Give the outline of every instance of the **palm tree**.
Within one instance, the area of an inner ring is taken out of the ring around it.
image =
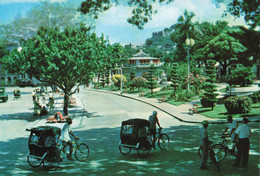
[[[187,54],[186,51],[185,46],[184,44],[186,39],[191,37],[195,39],[198,38],[197,34],[201,34],[201,32],[199,28],[199,24],[197,23],[192,22],[192,20],[195,16],[196,15],[192,12],[187,12],[189,11],[185,10],[183,15],[182,15],[178,18],[177,23],[171,26],[172,29],[174,29],[174,31],[171,35],[171,40],[175,43],[177,44],[177,50],[175,54],[176,58],[175,59],[181,58],[185,58]]]

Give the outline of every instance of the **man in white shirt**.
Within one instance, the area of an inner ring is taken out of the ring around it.
[[[68,145],[70,148],[70,152],[71,153],[67,154],[67,158],[71,160],[73,160],[71,156],[72,156],[73,149],[73,145],[70,139],[70,133],[74,138],[78,138],[74,136],[76,135],[73,134],[71,129],[70,126],[72,124],[72,120],[71,117],[67,117],[66,119],[66,123],[63,127],[61,131],[61,138],[60,138],[62,142],[63,146],[63,152],[64,150]]]
[[[241,157],[242,159],[242,166],[243,168],[247,168],[248,159],[249,155],[249,151],[250,145],[249,139],[251,136],[251,130],[249,126],[247,125],[248,121],[248,119],[247,118],[243,118],[243,124],[239,126],[235,132],[236,138],[238,137],[239,138],[238,147],[238,154],[236,158],[236,162],[232,165],[235,167],[239,167],[240,165]]]
[[[237,129],[238,125],[237,121],[235,120],[233,120],[232,116],[228,116],[227,119],[228,123],[227,126],[224,131],[223,134],[224,136],[224,134],[228,129],[229,131],[229,135],[231,138],[232,143],[235,143],[235,130]],[[232,145],[232,149],[234,149],[234,145]]]

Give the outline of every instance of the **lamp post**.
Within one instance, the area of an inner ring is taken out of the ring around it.
[[[191,38],[189,39],[188,37],[185,42],[188,47],[188,92],[190,89],[190,79],[189,81],[190,77],[190,71],[189,56],[189,51],[190,47],[194,45],[195,43],[195,41]]]

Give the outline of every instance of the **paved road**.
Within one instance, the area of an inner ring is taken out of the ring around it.
[[[206,171],[199,170],[200,159],[197,155],[197,150],[199,142],[198,137],[198,133],[200,125],[190,125],[180,122],[164,113],[159,111],[159,115],[162,126],[171,139],[170,149],[165,151],[156,150],[152,150],[148,158],[139,158],[135,150],[126,156],[120,154],[118,148],[120,126],[122,121],[131,118],[147,118],[154,109],[148,105],[136,101],[113,95],[103,93],[91,92],[84,90],[75,95],[77,99],[77,106],[70,109],[71,116],[74,118],[73,129],[76,135],[80,137],[82,142],[88,143],[90,150],[90,156],[87,162],[81,163],[82,162],[64,160],[59,169],[54,172],[47,172],[41,167],[35,169],[30,167],[26,161],[28,133],[24,129],[34,125],[45,123],[45,119],[40,120],[32,118],[32,102],[30,93],[31,89],[24,89],[24,93],[21,100],[11,100],[6,104],[0,104],[1,108],[0,113],[0,124],[1,134],[0,143],[0,175],[47,175],[51,174],[64,175],[233,175],[243,175],[250,173],[249,175],[258,175],[259,161],[259,124],[250,124],[253,131],[253,136],[251,140],[251,147],[248,173],[247,171],[234,170],[231,166],[235,157],[229,156],[223,162],[220,173],[214,172],[214,166],[209,163],[210,169]],[[213,141],[217,140],[216,135],[223,130],[224,125],[210,125],[209,130],[209,134],[214,136]],[[58,100],[56,108],[60,106],[63,100],[56,95]],[[84,109],[88,111],[88,117],[85,116]]]

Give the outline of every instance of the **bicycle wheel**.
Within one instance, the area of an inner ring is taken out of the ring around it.
[[[198,153],[199,157],[202,158],[202,150],[199,146]]]
[[[160,135],[158,141],[158,145],[161,150],[165,150],[169,147],[170,139],[169,141],[169,136],[166,134],[164,133]]]
[[[217,157],[220,163],[226,156],[227,152],[225,147],[221,144],[216,144],[212,146],[212,149]]]
[[[36,167],[40,166],[42,162],[41,158],[37,156],[32,155],[28,155],[27,157],[27,161],[30,166],[35,168]]]
[[[53,171],[57,169],[59,165],[60,161],[59,156],[52,155],[48,155],[44,158],[43,163],[43,165],[45,169],[49,171]]]
[[[82,162],[86,160],[87,160],[87,159],[89,156],[89,148],[87,144],[83,143],[79,144],[75,151],[75,157],[78,161],[82,161]]]
[[[149,155],[150,149],[142,148],[138,149],[137,148],[137,153],[139,157],[147,157]]]
[[[125,147],[121,145],[119,145],[119,150],[121,154],[126,155],[130,153],[132,149],[133,148],[127,147]]]

